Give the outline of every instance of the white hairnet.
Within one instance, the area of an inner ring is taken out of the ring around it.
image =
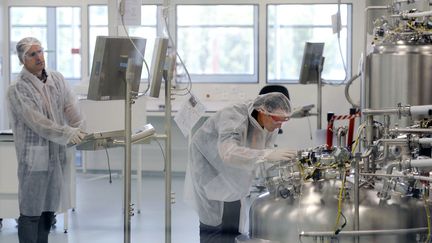
[[[18,57],[21,63],[24,63],[24,57],[25,55],[31,47],[33,45],[35,45],[42,46],[41,42],[37,39],[33,37],[26,37],[22,39],[17,43],[16,48]]]
[[[254,100],[253,107],[256,110],[260,110],[267,113],[282,116],[288,117],[290,115],[291,111],[291,105],[290,101],[284,94],[277,92],[273,92],[259,96]]]

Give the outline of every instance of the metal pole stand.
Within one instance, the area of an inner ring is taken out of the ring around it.
[[[130,238],[131,232],[130,228],[131,224],[131,218],[134,214],[133,206],[131,203],[131,140],[132,128],[131,122],[132,120],[131,107],[134,102],[133,99],[137,96],[132,94],[131,78],[129,76],[129,69],[132,65],[133,59],[129,57],[128,64],[128,68],[126,71],[125,80],[126,78],[125,111],[125,152],[124,175],[124,206],[123,204],[124,212],[124,243],[130,243]]]
[[[165,145],[165,170],[164,168],[165,176],[165,243],[171,243],[171,207],[172,201],[171,190],[172,178],[171,155],[171,84],[170,80],[165,80],[165,132],[166,136]]]
[[[325,58],[323,57],[322,56],[319,64],[317,68],[318,77],[317,88],[317,128],[319,131],[322,127],[322,81],[321,76],[323,68]]]

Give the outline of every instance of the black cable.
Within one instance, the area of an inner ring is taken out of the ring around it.
[[[154,139],[157,143],[158,144],[161,151],[162,155],[164,159],[165,162],[166,160],[166,159],[164,151],[159,141],[155,138]],[[166,171],[165,164],[164,165],[164,173]]]
[[[109,155],[107,149],[107,147],[105,147],[106,157],[107,155],[107,161],[109,173],[109,182],[111,185],[112,181],[112,178],[110,164]]]
[[[343,213],[341,211],[341,216],[343,217],[344,221],[344,223],[340,226],[342,227],[340,227],[335,231],[335,235],[339,234],[346,225],[347,224],[347,220]]]

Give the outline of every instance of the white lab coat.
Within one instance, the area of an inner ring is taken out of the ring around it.
[[[83,118],[80,113],[77,101],[67,83],[59,72],[47,71],[48,77],[45,84],[23,67],[15,83],[10,86],[7,94],[8,104],[18,160],[19,198],[20,213],[27,216],[39,216],[44,211],[55,211],[67,209],[70,205],[70,191],[72,179],[73,161],[74,157],[67,145],[68,141],[84,126]]]
[[[272,151],[278,130],[269,132],[260,126],[258,122],[251,116],[256,100],[226,108],[218,112],[203,124],[193,137],[190,151],[191,159],[187,165],[184,192],[184,200],[196,210],[202,223],[213,226],[221,225],[223,212],[223,202],[242,200],[239,230],[242,232],[248,231],[244,227],[248,217],[248,206],[244,203],[254,179],[258,161],[262,161],[265,155]]]

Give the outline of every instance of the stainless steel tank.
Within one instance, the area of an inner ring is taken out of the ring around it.
[[[323,180],[314,182],[307,182],[301,187],[302,195],[298,197],[290,197],[284,198],[276,193],[264,195],[255,200],[250,210],[250,239],[261,239],[273,242],[288,243],[300,242],[304,243],[313,242],[334,242],[346,243],[350,242],[373,243],[391,242],[396,243],[419,242],[420,238],[424,240],[427,233],[424,229],[427,225],[425,209],[423,201],[409,197],[394,197],[387,201],[380,201],[377,196],[376,191],[360,188],[360,220],[359,229],[364,231],[391,230],[421,228],[420,233],[422,237],[416,233],[396,232],[377,235],[363,235],[356,241],[354,237],[343,235],[343,233],[354,229],[354,215],[353,192],[348,189],[341,211],[346,218],[346,225],[335,239],[331,241],[329,237],[299,237],[300,232],[334,232],[338,206],[338,194],[341,183],[336,180]],[[339,227],[345,220],[341,217]]]
[[[403,44],[399,45],[389,44],[381,44],[374,47],[373,52],[368,55],[366,62],[365,79],[362,85],[362,108],[378,109],[396,107],[399,102],[402,105],[427,105],[432,104],[432,96],[430,93],[432,89],[432,45],[411,45]],[[408,125],[409,121],[403,121],[403,126]]]

